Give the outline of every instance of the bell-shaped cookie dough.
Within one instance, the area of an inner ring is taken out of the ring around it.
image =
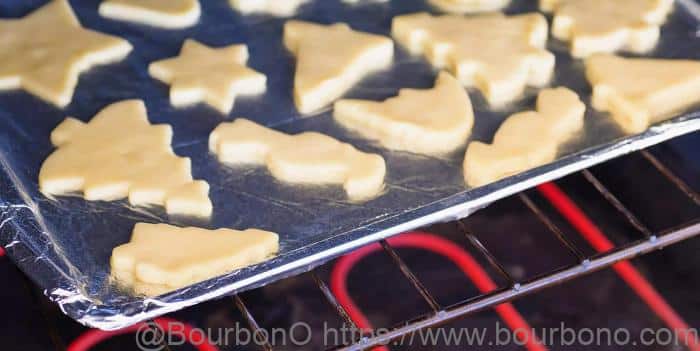
[[[437,8],[445,12],[460,14],[481,12],[498,11],[507,6],[512,0],[429,0],[430,3]]]
[[[576,93],[566,88],[542,89],[537,100],[537,111],[531,111],[514,114],[503,123],[495,134],[492,145],[479,142],[471,142],[467,149],[464,162],[464,174],[466,183],[473,187],[485,185],[506,177],[540,166],[555,160],[559,146],[567,141],[583,128],[584,123],[585,105],[580,100]]]
[[[312,113],[328,105],[338,98],[369,74],[389,67],[393,59],[393,41],[383,36],[355,31],[345,24],[323,25],[293,20],[286,22],[284,30],[284,43],[287,48],[297,59],[294,87],[294,99],[299,111],[304,114]]]
[[[112,201],[128,197],[131,205],[165,205],[168,214],[207,217],[212,214],[212,204],[208,197],[209,187],[206,182],[192,180],[190,159],[176,156],[171,147],[172,129],[169,125],[151,125],[148,120],[146,109],[142,101],[130,100],[110,105],[97,114],[88,124],[69,117],[52,132],[51,141],[59,148],[44,161],[39,176],[40,191],[48,195],[62,195],[82,191],[84,198],[90,201]]]
[[[220,124],[211,134],[209,141],[210,150],[218,156],[220,161],[231,164],[265,164],[274,177],[285,182],[303,184],[342,184],[350,199],[355,200],[365,200],[373,197],[382,192],[386,170],[385,161],[381,156],[362,152],[350,145],[316,132],[307,132],[295,135],[290,135],[267,128],[246,119],[238,118],[233,122]]]
[[[64,107],[71,102],[80,74],[94,66],[110,63],[123,59],[133,49],[127,40],[83,28],[74,13],[67,0],[54,0],[39,9],[20,19],[0,19],[0,90],[16,89],[21,88],[59,107]]]
[[[197,23],[201,14],[201,8],[198,0],[105,0],[100,4],[99,11],[101,16],[112,19],[144,24],[152,26],[172,29],[189,27]]]
[[[541,10],[554,12],[552,27],[552,35],[556,38],[570,43],[570,50],[573,57],[584,58],[596,53],[611,53],[624,50],[635,53],[644,53],[654,48],[659,40],[660,28],[673,8],[673,0],[540,0]]]
[[[472,129],[474,116],[470,98],[459,82],[449,74],[442,72],[438,77],[434,88],[426,90],[405,89],[399,90],[399,95],[382,102],[362,100],[340,100],[335,103],[334,117],[342,125],[367,137],[378,141],[387,148],[425,154],[437,154],[450,152],[464,145]]]
[[[175,58],[167,59],[151,63],[149,67],[149,75],[171,86],[170,95],[170,102],[177,107],[182,107],[204,102],[224,114],[228,114],[232,109],[237,95],[254,95],[263,93],[266,89],[266,76],[247,67],[248,51],[246,45],[233,45],[221,48],[212,48],[188,38],[183,45],[180,55]]]
[[[497,106],[514,100],[521,96],[528,85],[540,87],[548,83],[553,73],[555,62],[555,56],[545,49],[547,37],[547,21],[541,14],[528,14],[513,16],[507,16],[500,14],[492,14],[469,17],[451,15],[435,16],[425,13],[396,16],[393,21],[392,36],[414,55],[423,54],[435,67],[448,69],[467,87],[477,87],[490,103]]]
[[[244,14],[250,14],[257,13],[270,15],[280,17],[288,17],[294,15],[298,10],[301,5],[309,1],[310,0],[229,0],[232,7]]]
[[[190,227],[182,228],[164,224],[155,224],[137,223],[134,228],[130,242],[113,249],[111,260],[112,276],[121,282],[131,285],[158,285],[165,288],[162,292],[183,287],[261,262],[278,252],[278,234],[255,229],[241,231],[226,229],[210,230]]]
[[[585,62],[587,79],[593,87],[592,105],[596,109],[609,112],[622,129],[628,133],[641,133],[652,124],[671,117],[674,113],[700,102],[700,61],[684,60],[626,58],[603,54],[589,57]]]

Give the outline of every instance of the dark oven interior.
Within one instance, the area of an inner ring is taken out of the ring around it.
[[[125,330],[108,333],[88,330],[65,317],[7,258],[0,259],[0,278],[4,283],[0,299],[4,313],[0,327],[2,349],[9,350],[224,350],[286,350],[363,349],[382,344],[393,350],[460,350],[468,348],[510,350],[582,349],[593,350],[647,349],[652,350],[699,349],[696,327],[700,327],[700,255],[700,220],[700,201],[696,189],[700,188],[700,138],[697,133],[641,152],[635,153],[498,202],[464,220],[431,226],[359,250],[307,273],[253,291],[201,305]],[[156,336],[154,344],[144,345],[139,339],[145,334]],[[192,346],[182,338],[191,338]]]

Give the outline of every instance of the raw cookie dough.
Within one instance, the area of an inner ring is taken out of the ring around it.
[[[100,4],[99,11],[100,15],[107,18],[145,24],[157,27],[168,28],[183,28],[191,26],[198,22],[201,14],[201,8],[198,0],[105,0]]]
[[[328,105],[345,93],[367,75],[390,66],[393,59],[393,41],[383,36],[355,31],[345,24],[323,25],[293,20],[286,22],[284,30],[284,43],[287,48],[297,59],[294,87],[294,99],[300,113],[306,114],[316,111]]]
[[[170,96],[171,103],[178,108],[204,102],[224,114],[228,114],[232,109],[237,95],[254,95],[263,93],[266,89],[266,76],[245,66],[248,59],[248,51],[246,45],[233,45],[221,48],[212,48],[193,40],[189,39],[184,42],[180,55],[174,58],[154,62],[149,65],[149,74],[156,79],[171,85]]]
[[[71,102],[79,75],[93,66],[110,63],[123,59],[133,49],[127,40],[83,28],[74,13],[67,0],[54,0],[21,19],[0,19],[0,90],[16,89],[21,88],[59,107],[64,107]]]
[[[84,198],[90,201],[112,201],[128,197],[131,205],[163,205],[169,214],[207,217],[211,215],[212,205],[208,197],[209,187],[205,181],[192,181],[190,158],[178,157],[171,148],[172,128],[168,125],[150,125],[145,106],[140,100],[127,100],[110,105],[97,114],[88,124],[69,117],[53,131],[50,141],[59,148],[47,158],[40,171],[39,182],[41,191],[48,195],[62,195],[82,191]]]
[[[377,140],[387,148],[425,154],[438,154],[453,151],[464,144],[471,132],[474,118],[471,102],[467,93],[458,81],[449,74],[442,72],[438,77],[434,88],[426,90],[401,89],[398,96],[382,102],[362,100],[340,100],[335,103],[334,117],[340,124],[369,138]]]
[[[530,111],[514,114],[503,123],[495,134],[492,145],[479,142],[471,142],[467,149],[464,162],[464,174],[466,183],[473,187],[485,185],[506,177],[546,164],[555,160],[559,145],[563,144],[583,128],[585,111],[586,107],[580,100],[576,93],[566,88],[544,89],[539,94],[537,101],[537,111]]]
[[[599,54],[586,59],[586,75],[593,88],[592,104],[594,108],[603,111],[608,111],[626,133],[641,133],[652,124],[670,118],[673,114],[700,102],[700,61],[682,60],[625,58],[605,54]]]
[[[394,17],[391,35],[414,55],[423,54],[435,67],[448,69],[467,87],[476,86],[492,105],[498,106],[514,100],[522,95],[527,85],[541,87],[549,82],[554,70],[555,58],[553,54],[545,50],[547,35],[547,21],[541,14],[528,14],[513,16],[507,16],[500,14],[492,14],[469,17],[451,15],[433,16],[424,12]]]
[[[164,224],[153,224],[139,223],[134,226],[131,242],[114,248],[111,259],[112,276],[119,281],[130,285],[140,283],[164,286],[172,290],[205,280],[263,261],[278,252],[278,234],[255,229],[240,231],[228,229],[209,230],[198,228],[182,228]]]
[[[541,0],[540,6],[543,11],[553,11],[552,35],[556,38],[570,43],[570,49],[572,56],[579,58],[587,57],[595,53],[611,53],[624,50],[636,53],[644,53],[654,48],[659,40],[660,28],[673,8],[673,0]]]
[[[429,0],[430,3],[437,8],[445,12],[461,14],[470,13],[496,11],[501,10],[509,4],[511,0]]]
[[[267,128],[246,119],[239,118],[233,122],[220,124],[211,134],[209,142],[210,151],[218,155],[220,161],[231,164],[265,164],[273,176],[285,182],[307,184],[342,184],[349,197],[354,200],[363,200],[376,196],[382,191],[386,169],[384,160],[380,155],[360,152],[352,146],[320,133],[308,132],[295,135],[290,135]]]
[[[309,1],[310,0],[229,0],[232,7],[244,14],[261,13],[279,17],[288,17],[294,15],[301,5]]]

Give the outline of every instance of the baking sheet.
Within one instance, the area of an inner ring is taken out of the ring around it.
[[[388,151],[336,125],[329,111],[302,119],[294,108],[291,96],[294,60],[282,47],[281,36],[284,20],[260,16],[241,16],[230,9],[226,0],[202,0],[203,16],[198,26],[185,30],[171,31],[101,19],[97,14],[97,0],[71,1],[84,26],[124,37],[136,47],[124,62],[96,68],[82,75],[73,103],[63,111],[21,91],[0,92],[0,239],[12,258],[66,314],[85,325],[105,329],[116,329],[213,298],[259,286],[309,269],[356,247],[427,224],[461,218],[498,199],[629,152],[700,129],[700,111],[695,109],[631,138],[622,134],[607,115],[588,110],[584,134],[564,147],[561,158],[554,163],[478,189],[465,188],[462,175],[463,150],[438,158]],[[89,202],[77,197],[48,198],[38,193],[37,176],[42,162],[53,150],[49,140],[50,131],[68,115],[86,121],[108,104],[129,98],[145,99],[151,122],[173,124],[175,152],[192,158],[194,177],[211,183],[215,213],[210,223],[200,223],[169,219],[161,209],[130,208],[126,202]],[[128,241],[134,224],[141,221],[242,229],[252,227],[277,232],[281,240],[281,253],[273,260],[155,298],[138,296],[109,283],[109,257],[113,248]],[[385,157],[388,167],[386,193],[364,204],[349,203],[341,187],[297,187],[277,182],[262,168],[227,168],[207,152],[207,137],[217,124],[242,116],[287,132],[319,131]],[[268,75],[268,91],[263,97],[238,99],[234,111],[225,118],[205,105],[176,110],[169,105],[167,87],[148,77],[145,67],[154,60],[175,56],[185,38],[194,38],[210,45],[248,43],[251,67]],[[356,6],[344,4],[339,0],[316,0],[304,6],[296,18],[322,23],[347,22],[355,29],[389,35],[392,16],[418,11],[433,11],[421,0],[397,0],[387,3],[362,2]],[[393,68],[369,77],[346,96],[355,98],[382,99],[395,95],[400,88],[432,88],[436,73],[421,57],[412,57],[398,47]],[[678,7],[663,30],[660,45],[650,56],[700,59],[700,45],[690,13]],[[489,141],[500,123],[511,113],[533,108],[537,91],[530,89],[522,100],[498,111],[492,111],[477,92],[469,91],[477,114],[472,140]],[[549,49],[557,54],[557,69],[553,86],[564,85],[577,91],[587,102],[591,92],[583,76],[583,65],[567,56],[565,44],[550,39]],[[46,2],[42,1],[14,1],[0,3],[0,17],[20,17]],[[536,10],[536,1],[517,1],[506,11],[510,14]]]

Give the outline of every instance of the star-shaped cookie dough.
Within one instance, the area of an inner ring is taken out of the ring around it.
[[[673,117],[676,113],[700,103],[700,61],[694,60],[627,58],[604,54],[596,54],[585,60],[586,75],[593,88],[592,104],[595,109],[608,112],[626,133],[640,133],[646,130],[650,125]]]
[[[437,8],[445,12],[452,13],[463,14],[467,13],[484,12],[497,11],[502,9],[508,5],[511,0],[429,0],[430,3]]]
[[[231,6],[243,14],[250,14],[257,13],[270,15],[280,17],[288,17],[294,15],[301,5],[309,1],[310,0],[230,0]]]
[[[183,228],[165,224],[136,223],[130,242],[117,247],[113,250],[111,259],[112,277],[141,291],[143,286],[158,287],[157,293],[162,293],[221,275],[268,259],[279,250],[279,239],[277,234],[263,230],[251,229],[241,231],[229,229],[211,230],[191,227]]]
[[[379,194],[383,188],[386,169],[385,161],[380,155],[361,152],[349,144],[341,142],[329,136],[314,132],[307,132],[295,135],[290,135],[265,127],[243,118],[239,118],[230,123],[222,123],[211,133],[209,141],[210,151],[218,156],[220,161],[230,164],[265,164],[274,177],[285,182],[300,184],[342,184],[351,200],[366,200]]]
[[[74,13],[67,0],[54,0],[21,19],[0,19],[0,90],[16,89],[22,88],[39,97],[60,107],[64,107],[71,102],[80,74],[94,66],[113,62],[123,59],[133,49],[127,40],[83,28]]]
[[[585,104],[581,101],[576,93],[566,88],[544,89],[539,93],[536,105],[536,111],[530,111],[517,113],[511,116],[500,126],[493,139],[493,143],[471,142],[467,148],[463,165],[465,180],[467,184],[473,187],[482,186],[506,177],[543,165],[556,159],[559,146],[567,141],[584,127]]]
[[[105,0],[100,4],[99,13],[104,17],[119,20],[140,23],[157,27],[168,28],[172,29],[189,27],[195,24],[199,20],[201,13],[201,8],[198,0]]]
[[[555,38],[569,42],[572,56],[579,58],[587,57],[595,53],[611,53],[624,50],[635,53],[644,53],[654,48],[659,40],[660,32],[660,27],[666,20],[667,16],[673,7],[673,0],[541,0],[540,5],[543,11],[553,11],[552,34]]]
[[[183,45],[180,56],[155,62],[149,65],[149,74],[156,79],[171,85],[170,92],[170,102],[177,107],[181,107],[203,102],[215,108],[223,114],[228,114],[232,109],[237,95],[254,95],[263,93],[266,89],[266,76],[247,67],[248,51],[246,45],[233,45],[221,48],[212,48],[188,38]]]
[[[540,14],[528,14],[508,16],[499,13],[467,17],[455,15],[433,16],[427,13],[417,13],[394,17],[392,28],[392,36],[413,54],[423,54],[436,68],[445,68],[454,74],[466,87],[477,87],[492,105],[502,105],[521,97],[527,85],[541,87],[549,82],[554,70],[555,56],[545,49],[548,33],[547,20]]]
[[[171,148],[172,128],[168,125],[150,125],[145,106],[140,100],[128,100],[109,105],[87,123],[69,117],[51,133],[51,142],[58,147],[42,165],[39,176],[39,185],[42,192],[51,195],[64,195],[81,191],[85,199],[92,201],[113,201],[128,197],[131,205],[164,205],[169,214],[207,217],[211,215],[212,205],[208,197],[209,185],[205,182],[192,180],[190,159],[177,156]]]

